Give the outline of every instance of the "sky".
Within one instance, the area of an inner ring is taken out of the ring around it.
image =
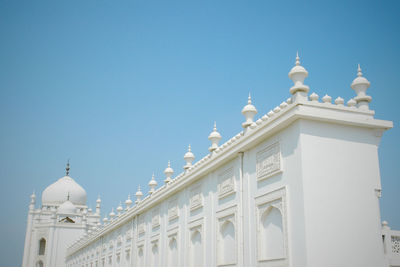
[[[66,160],[70,158],[71,168],[70,175],[87,191],[88,205],[94,208],[99,193],[102,200],[102,215],[107,214],[130,194],[134,195],[140,183],[146,192],[153,171],[160,185],[164,179],[163,171],[170,159],[176,175],[180,173],[184,164],[183,156],[189,143],[197,160],[207,154],[210,143],[207,138],[215,120],[223,142],[242,130],[243,117],[241,112],[250,91],[260,117],[289,97],[292,83],[287,75],[295,61],[296,50],[300,54],[302,65],[310,72],[305,84],[322,97],[327,93],[334,99],[339,96],[347,100],[356,95],[349,85],[355,77],[358,62],[372,85],[367,92],[372,97],[371,108],[376,111],[375,118],[394,121],[394,128],[384,133],[379,150],[382,185],[381,214],[393,229],[400,229],[400,167],[398,153],[400,149],[399,67],[400,57],[400,1],[236,1],[232,0],[176,1],[103,0],[37,1],[0,0],[0,190],[1,227],[0,257],[4,266],[21,266],[27,214],[31,193],[35,190],[39,201],[44,188],[64,176]]]

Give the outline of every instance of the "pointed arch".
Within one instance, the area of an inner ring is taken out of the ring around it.
[[[159,250],[157,242],[154,242],[152,245],[151,252],[152,250],[151,264],[152,262],[151,266],[154,267],[158,267],[159,265]]]
[[[191,232],[190,239],[190,259],[189,257],[191,267],[202,267],[203,265],[203,250],[202,239],[202,235],[198,228]]]
[[[218,254],[219,259],[218,262],[223,265],[224,264],[234,264],[235,262],[236,249],[235,242],[235,227],[232,221],[230,220],[226,220],[221,224],[219,233],[220,237],[220,239],[218,243],[219,255]]]
[[[144,255],[143,246],[140,246],[138,249],[137,265],[139,267],[144,267]]]
[[[176,238],[176,236],[172,236],[169,240],[168,245],[168,267],[177,267],[178,265],[178,246]]]
[[[280,259],[285,257],[285,256],[283,225],[282,215],[281,210],[274,206],[270,206],[261,214],[260,219],[260,253],[261,258],[266,260],[273,259]]]

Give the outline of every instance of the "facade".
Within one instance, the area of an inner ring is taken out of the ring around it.
[[[87,267],[124,266],[153,267],[258,266],[262,267],[281,266],[364,266],[400,266],[400,232],[391,230],[385,221],[381,226],[379,206],[381,191],[378,154],[378,147],[383,132],[392,127],[392,122],[375,119],[373,111],[368,108],[372,98],[365,93],[370,84],[362,75],[360,67],[351,87],[357,95],[344,106],[344,100],[338,96],[332,104],[332,98],[326,94],[319,102],[319,96],[314,93],[309,95],[309,87],[303,83],[308,73],[301,65],[297,55],[295,66],[289,71],[289,78],[295,83],[290,89],[291,97],[255,121],[257,110],[252,104],[250,95],[247,104],[242,110],[245,120],[242,131],[220,146],[221,137],[215,125],[209,137],[211,144],[208,155],[193,164],[195,158],[190,147],[184,157],[186,164],[182,173],[173,178],[174,172],[169,163],[164,172],[166,176],[164,184],[158,188],[154,176],[149,183],[149,192],[145,198],[139,186],[134,206],[129,196],[124,209],[120,204],[115,215],[114,210],[99,224],[99,212],[87,212],[87,208],[65,198],[66,191],[62,197],[76,206],[74,216],[67,217],[75,221],[76,230],[68,229],[71,233],[68,248],[59,248],[59,256],[65,257],[63,261],[55,261],[45,254],[45,261],[40,265],[40,241],[43,235],[52,240],[50,235],[38,234],[39,225],[46,231],[56,231],[58,225],[65,225],[62,205],[38,211],[30,204],[24,259],[24,266],[47,266]],[[47,224],[29,223],[44,210],[48,213]]]

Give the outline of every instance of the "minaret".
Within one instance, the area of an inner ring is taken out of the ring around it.
[[[96,201],[96,214],[100,215],[101,203],[100,195],[99,195],[97,200]]]
[[[214,122],[214,125],[213,130],[210,134],[208,138],[212,143],[211,148],[210,146],[209,150],[211,153],[217,149],[218,148],[218,144],[221,138],[221,136],[219,132],[217,131],[216,122]]]
[[[300,64],[300,59],[298,53],[297,53],[296,57],[296,61],[295,65],[288,74],[290,79],[294,82],[294,86],[290,87],[290,92],[293,96],[292,102],[300,101],[306,101],[308,97],[309,87],[306,85],[304,85],[304,81],[308,74],[307,70],[302,66]]]
[[[370,83],[366,78],[361,75],[363,75],[359,64],[358,65],[357,78],[354,79],[351,85],[351,88],[355,91],[357,95],[354,99],[357,103],[357,107],[363,110],[369,110],[369,103],[372,99],[371,96],[366,95],[366,90],[370,87]]]
[[[192,165],[193,160],[194,162],[195,157],[193,153],[191,151],[191,146],[189,143],[188,150],[187,152],[186,152],[184,156],[184,160],[186,161],[186,165],[183,167],[185,171],[186,172]]]
[[[33,225],[34,213],[36,198],[35,192],[34,191],[30,197],[31,200],[29,206],[29,210],[28,214],[26,231],[25,242],[23,259],[23,263],[22,266],[24,267],[29,265],[30,249],[31,244],[32,240],[32,229]]]

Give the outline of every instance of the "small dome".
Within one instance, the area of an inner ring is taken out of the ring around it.
[[[242,112],[243,116],[244,115],[247,113],[254,113],[254,116],[257,112],[257,110],[254,105],[252,105],[251,97],[249,93],[248,99],[248,103],[247,105],[243,107]]]
[[[164,170],[164,174],[167,174],[165,175],[170,174],[172,175],[174,172],[170,165],[170,161],[168,161],[168,167]]]
[[[295,66],[291,69],[289,73],[289,77],[290,79],[294,78],[294,75],[299,74],[304,77],[304,78],[308,76],[308,72],[304,67],[300,65],[300,59],[298,53],[296,55],[296,62]]]
[[[76,212],[76,208],[74,204],[71,201],[67,200],[59,206],[57,212],[59,214],[66,214],[64,215],[71,214],[75,214]]]
[[[87,195],[85,190],[69,176],[64,176],[57,181],[46,188],[42,193],[42,205],[60,205],[64,203],[68,194],[70,196],[70,200],[73,204],[78,205],[86,205],[86,199]]]
[[[194,154],[191,152],[191,145],[189,145],[188,150],[185,154],[184,156],[184,160],[188,160],[191,161],[189,160],[193,161],[195,158]]]
[[[222,138],[220,134],[217,130],[216,126],[216,122],[214,122],[214,126],[213,130],[210,134],[208,138],[209,140],[216,139],[218,140]]]
[[[155,181],[154,173],[152,176],[152,179],[150,180],[148,185],[151,187],[156,187],[158,184],[156,180]]]

